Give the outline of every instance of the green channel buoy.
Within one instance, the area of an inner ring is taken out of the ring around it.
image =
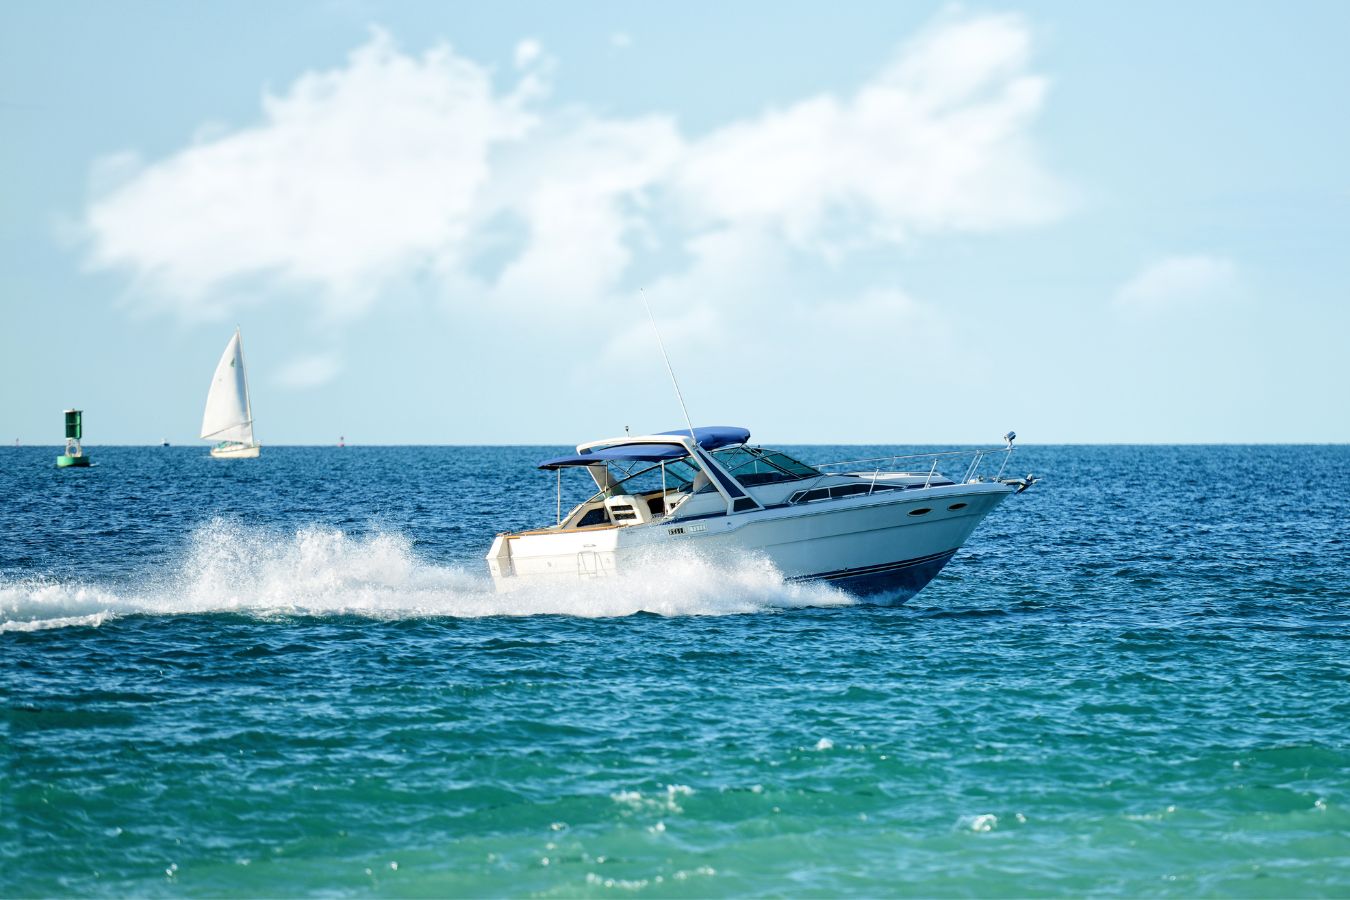
[[[90,457],[84,455],[80,442],[82,435],[82,410],[68,409],[64,411],[65,417],[65,453],[56,457],[56,464],[58,468],[74,467],[88,467],[91,463]]]

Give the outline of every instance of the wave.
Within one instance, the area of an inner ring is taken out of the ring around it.
[[[287,534],[215,520],[194,532],[180,564],[127,587],[110,587],[42,577],[0,581],[0,632],[98,625],[115,616],[238,613],[265,617],[283,615],[364,615],[383,618],[560,615],[583,617],[614,617],[646,612],[667,616],[744,614],[778,608],[852,604],[851,597],[825,585],[788,583],[771,563],[755,556],[713,561],[687,551],[641,562],[613,577],[561,585],[534,585],[498,595],[489,577],[457,566],[438,565],[418,558],[408,538],[396,533],[354,537],[338,529],[311,527]]]

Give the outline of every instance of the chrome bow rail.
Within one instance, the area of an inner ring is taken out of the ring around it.
[[[964,463],[964,473],[957,483],[988,480],[1000,481],[1014,448],[1010,440],[1004,447],[966,449],[859,459],[827,463],[812,463],[815,468],[827,474],[844,474],[843,470],[863,468],[850,474],[864,474],[870,469],[874,481],[883,475],[894,477],[901,475],[926,478],[922,487],[927,487],[936,479],[946,481],[948,477],[939,470],[939,466],[948,467],[953,463]],[[992,460],[1000,456],[998,471],[990,478],[982,473],[992,466]]]

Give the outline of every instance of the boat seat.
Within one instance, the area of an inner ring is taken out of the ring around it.
[[[637,497],[630,495],[615,495],[605,499],[604,503],[612,521],[618,525],[646,524],[652,521],[652,513],[649,507]]]

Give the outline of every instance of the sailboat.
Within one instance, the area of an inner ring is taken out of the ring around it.
[[[210,450],[211,457],[238,459],[259,457],[260,445],[254,438],[252,414],[240,332],[236,327],[236,331],[228,343],[215,370],[207,397],[200,438],[217,442]]]

